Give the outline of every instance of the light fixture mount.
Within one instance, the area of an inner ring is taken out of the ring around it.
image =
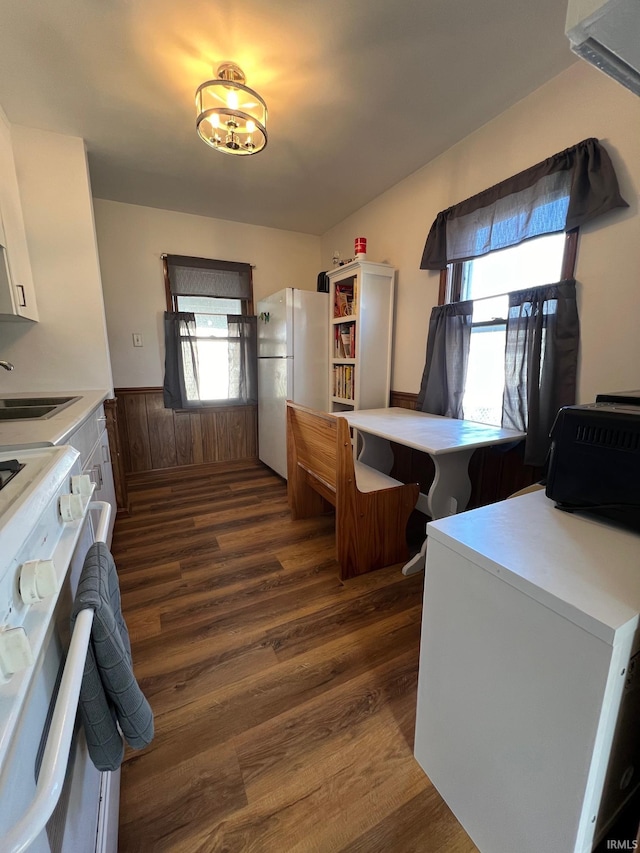
[[[217,73],[218,78],[224,80],[244,85],[246,82],[246,78],[241,68],[233,62],[226,62],[219,65]]]
[[[266,104],[259,94],[245,85],[245,75],[239,66],[231,62],[225,62],[219,65],[216,78],[202,83],[196,91],[197,129],[198,133],[205,143],[224,153],[243,155],[255,154],[264,149],[267,143],[267,133],[266,129],[267,111]]]

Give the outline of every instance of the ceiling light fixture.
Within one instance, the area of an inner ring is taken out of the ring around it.
[[[197,131],[202,140],[215,149],[225,153],[241,155],[255,154],[264,149],[267,143],[266,119],[267,115],[266,104],[259,94],[245,85],[245,75],[237,65],[227,62],[220,65],[217,72],[217,79],[210,80],[201,84],[196,91]]]

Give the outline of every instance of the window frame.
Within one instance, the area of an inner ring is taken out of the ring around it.
[[[189,413],[196,411],[222,412],[246,408],[245,404],[230,401],[228,403],[222,402],[206,401],[201,405],[175,409],[173,411]],[[173,294],[170,287],[168,258],[171,253],[163,253],[161,257],[163,268],[163,277],[165,292],[166,308],[167,312],[177,313],[179,309],[177,303],[178,296]],[[202,269],[211,268],[211,264],[219,264],[223,268],[232,268],[236,266],[243,269],[247,267],[247,263],[238,263],[216,259],[200,258],[196,256],[183,256],[191,261],[202,261]],[[243,316],[254,316],[253,265],[250,265],[249,276],[250,290],[251,294],[248,299],[240,298]],[[258,404],[248,404],[255,409]],[[202,297],[215,299],[220,297]]]
[[[455,261],[440,271],[438,305],[450,304],[461,301],[464,266],[468,261]],[[565,240],[562,260],[560,280],[574,279],[578,243],[579,227],[565,233]],[[496,330],[507,330],[507,317],[479,321],[471,324],[471,335],[475,329]],[[551,235],[538,235],[542,237]],[[464,391],[466,394],[466,382]],[[476,259],[471,257],[471,261]]]
[[[462,283],[462,277],[464,261],[455,261],[440,271],[439,284],[438,305],[462,301],[460,299]],[[565,243],[561,273],[561,280],[574,279],[578,245],[579,227],[565,233]],[[486,325],[485,323],[479,325]]]
[[[170,288],[169,273],[167,255],[163,255],[162,257],[166,304],[168,312],[176,312],[179,310],[177,304],[177,297],[172,293]],[[250,274],[251,297],[247,299],[241,299],[242,309],[242,314],[246,316],[250,316],[254,314],[253,284],[252,269],[251,267]],[[203,259],[203,268],[210,268],[212,264],[219,264],[223,267],[233,267],[233,262],[223,261],[216,259]],[[201,259],[196,257],[190,256],[190,260],[196,261]],[[246,268],[246,264],[238,264],[238,267]],[[217,298],[215,297],[203,297],[206,298]]]

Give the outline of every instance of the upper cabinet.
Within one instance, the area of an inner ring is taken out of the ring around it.
[[[19,319],[37,321],[38,317],[33,281],[12,146],[10,128],[3,114],[0,111],[0,320]]]

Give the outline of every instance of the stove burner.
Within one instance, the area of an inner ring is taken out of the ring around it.
[[[4,488],[16,475],[25,465],[15,458],[11,460],[6,460],[0,461],[0,489]]]

